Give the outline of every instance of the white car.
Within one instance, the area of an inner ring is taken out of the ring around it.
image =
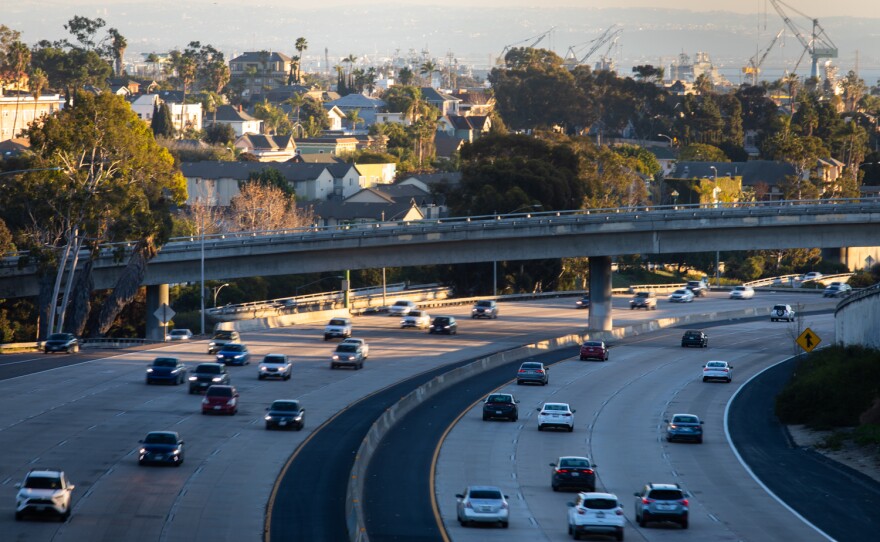
[[[417,309],[416,303],[406,300],[397,300],[393,305],[389,307],[389,316],[404,316]]]
[[[421,329],[426,329],[430,326],[431,318],[429,314],[426,311],[417,309],[404,316],[400,322],[401,328],[415,327]]]
[[[721,380],[730,383],[732,380],[732,369],[734,368],[725,361],[719,361],[708,361],[703,367],[701,373],[702,381],[707,382],[710,380]]]
[[[694,295],[691,290],[686,288],[675,290],[668,298],[670,302],[679,302],[683,303],[692,302],[694,299]]]
[[[572,432],[574,428],[574,412],[567,403],[545,403],[542,407],[537,409],[539,411],[538,420],[538,430],[542,431],[546,428],[552,427],[565,429],[569,432]]]
[[[369,346],[364,339],[350,337],[343,340],[341,344],[344,343],[350,343],[355,344],[360,346],[362,350],[363,358],[366,359],[369,357]]]
[[[750,299],[754,297],[755,292],[753,288],[749,286],[735,286],[731,291],[729,295],[730,299]]]
[[[26,514],[49,514],[57,516],[62,522],[70,516],[71,494],[75,486],[70,483],[63,471],[52,469],[33,469],[28,472],[23,482],[15,485],[19,490],[16,496],[16,503],[15,520],[22,520]]]
[[[596,534],[613,536],[619,541],[624,540],[624,528],[626,521],[621,504],[615,494],[596,492],[578,493],[576,500],[568,503],[568,532],[575,539],[580,539],[581,535]]]
[[[332,338],[340,337],[344,339],[350,337],[352,332],[352,327],[351,320],[347,318],[332,318],[329,323],[325,326],[324,333],[324,340],[326,341]]]
[[[804,274],[801,278],[802,283],[803,282],[808,281],[812,281],[817,280],[822,278],[822,273],[818,272],[809,272]]]
[[[474,523],[491,523],[498,524],[504,528],[508,528],[509,518],[509,508],[506,495],[504,495],[500,488],[493,486],[469,486],[460,494],[456,494],[457,502],[457,518],[460,524],[464,526]]]
[[[770,317],[771,323],[779,320],[784,320],[790,322],[794,321],[795,317],[795,312],[790,305],[777,304],[773,307],[771,311]]]
[[[844,297],[852,293],[852,287],[848,284],[841,282],[833,282],[824,289],[823,293],[823,297]]]
[[[187,340],[192,339],[193,333],[188,329],[172,329],[168,336],[170,341]]]
[[[283,380],[290,380],[292,373],[292,364],[286,354],[266,354],[258,367],[258,379],[262,380],[268,378],[279,378]]]

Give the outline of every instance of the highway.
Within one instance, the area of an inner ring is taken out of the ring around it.
[[[328,370],[328,357],[333,345],[322,340],[322,326],[303,326],[243,334],[254,356],[251,366],[229,368],[241,395],[240,413],[232,418],[199,415],[199,396],[188,394],[185,387],[144,385],[145,364],[157,355],[178,355],[190,365],[209,360],[204,342],[170,344],[155,350],[113,353],[88,351],[75,355],[17,354],[0,358],[0,480],[9,497],[0,500],[0,528],[9,540],[255,540],[264,537],[266,509],[277,478],[298,446],[319,426],[362,398],[404,379],[453,363],[583,328],[587,314],[573,309],[573,298],[502,304],[499,320],[477,321],[461,318],[459,336],[430,336],[423,332],[397,329],[397,319],[373,315],[354,319],[355,335],[368,339],[372,351],[363,371]],[[67,523],[13,521],[13,486],[34,466],[62,466],[75,485],[73,516]],[[658,312],[628,311],[626,297],[614,298],[617,324],[674,314],[735,309],[742,306],[805,301],[829,309],[835,302],[801,294],[761,294],[751,301],[730,301],[720,292],[685,306],[661,302]],[[187,443],[186,461],[180,468],[138,467],[135,455],[139,441],[149,430],[178,430]],[[265,406],[277,398],[299,398],[306,409],[306,428],[300,432],[264,431],[262,417]],[[285,352],[294,358],[294,376],[290,382],[256,380],[256,362],[266,352]],[[614,462],[599,463],[602,482],[610,485],[614,475]],[[632,427],[656,425],[657,412],[650,412]],[[319,457],[310,468],[339,470],[338,465],[322,463]],[[443,313],[464,317],[470,307],[454,307]],[[612,362],[624,357],[622,346],[612,351]],[[553,387],[564,371],[560,365],[552,376]],[[278,508],[272,513],[294,517],[287,508]],[[592,454],[602,458],[602,447],[595,447]],[[340,523],[343,518],[327,516],[326,521]],[[540,433],[548,437],[563,437],[563,433]],[[591,408],[578,407],[580,417]]]

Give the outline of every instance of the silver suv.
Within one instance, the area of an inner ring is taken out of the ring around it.
[[[22,483],[15,485],[19,490],[16,496],[16,504],[15,519],[20,520],[27,514],[49,514],[56,515],[62,522],[70,516],[71,494],[75,486],[70,483],[63,471],[56,469],[40,468],[30,470]]]
[[[771,323],[779,320],[784,320],[788,322],[793,322],[795,318],[795,312],[790,305],[777,304],[773,307],[771,311],[770,317]]]
[[[635,492],[635,508],[636,520],[641,527],[645,527],[648,522],[665,521],[677,523],[684,529],[688,529],[688,517],[689,509],[688,494],[677,484],[648,483],[640,492]]]

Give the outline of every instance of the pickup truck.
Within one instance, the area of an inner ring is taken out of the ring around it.
[[[695,297],[702,297],[707,296],[710,289],[710,287],[707,280],[705,278],[700,280],[692,280],[687,282],[686,288],[692,291]]]
[[[350,343],[358,345],[361,347],[363,358],[366,359],[369,357],[369,346],[364,339],[358,338],[354,338],[350,337],[343,340],[341,344]]]

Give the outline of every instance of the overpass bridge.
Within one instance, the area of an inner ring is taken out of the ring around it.
[[[171,239],[149,263],[143,284],[147,286],[149,305],[166,303],[168,283],[196,282],[202,279],[201,262],[204,258],[204,279],[210,280],[386,267],[574,257],[590,257],[590,288],[593,306],[589,318],[589,329],[611,330],[611,259],[612,255],[829,247],[863,247],[880,245],[880,198],[662,206],[647,208],[598,209],[483,216],[276,231],[251,232]],[[0,260],[0,298],[35,296],[38,292],[36,269],[19,256]],[[118,259],[120,244],[105,247],[92,269],[96,289],[113,287],[126,262]]]

